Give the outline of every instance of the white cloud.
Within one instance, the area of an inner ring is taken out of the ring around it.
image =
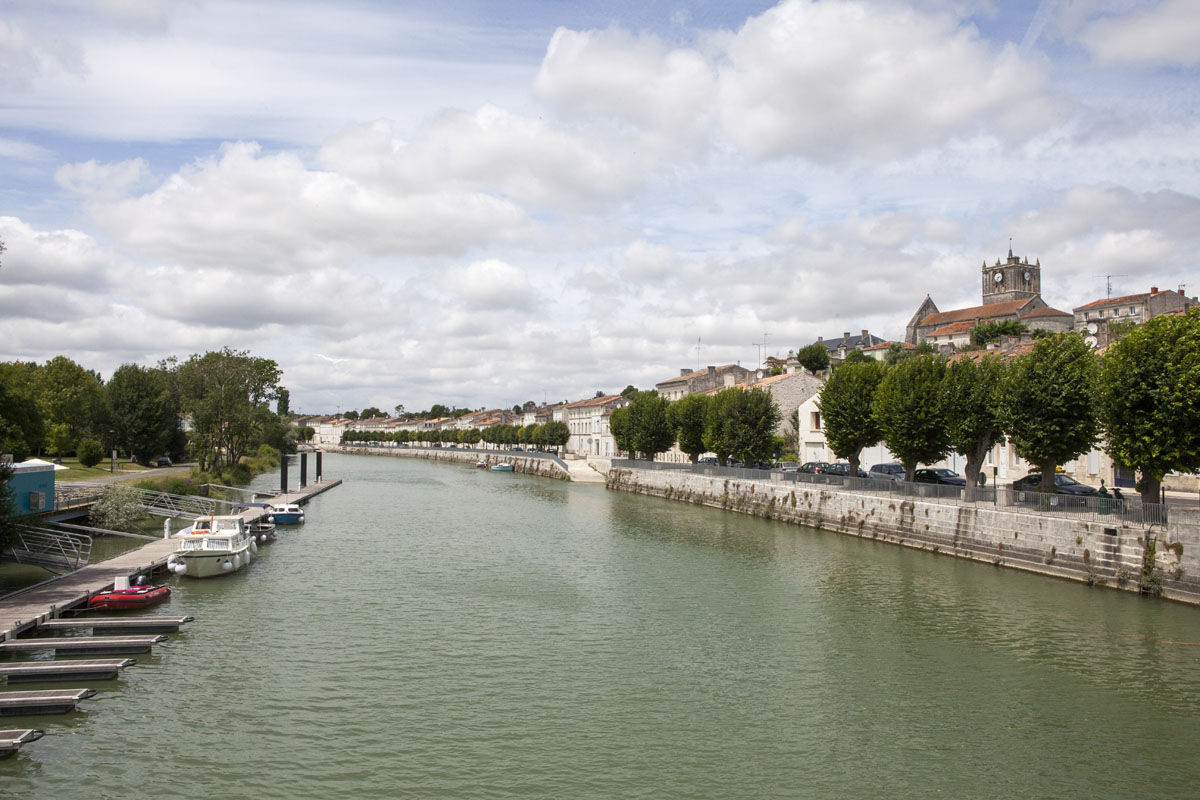
[[[145,183],[149,177],[149,170],[145,161],[140,158],[111,164],[101,164],[93,160],[81,163],[61,165],[55,172],[55,182],[65,190],[90,202],[108,203],[127,196],[133,189]]]
[[[728,61],[720,70],[720,105],[724,126],[738,145],[755,157],[799,156],[820,161],[877,161],[914,153],[927,146],[985,131],[1004,140],[1021,142],[1057,116],[1045,93],[1045,78],[1030,59],[1022,59],[1011,45],[998,50],[980,39],[975,29],[946,14],[926,14],[894,3],[786,1],[749,21],[729,44]]]
[[[14,217],[0,217],[0,238],[8,248],[0,260],[0,282],[8,286],[34,286],[96,291],[108,288],[121,265],[120,260],[104,249],[89,235],[81,231],[69,229],[41,231]]]
[[[1150,67],[1167,66],[1193,67],[1200,61],[1200,8],[1194,0],[1162,0],[1147,7],[1119,16],[1106,16],[1091,22],[1080,32],[1079,38],[1097,62],[1104,64],[1129,65]]]
[[[469,309],[490,311],[501,310],[531,311],[541,306],[539,290],[531,284],[525,270],[495,259],[489,259],[472,263],[461,269],[452,270],[442,282],[443,288],[453,296],[464,301]]]

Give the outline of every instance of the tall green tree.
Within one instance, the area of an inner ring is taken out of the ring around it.
[[[177,379],[184,412],[191,416],[192,434],[192,448],[202,470],[235,465],[242,455],[258,444],[263,422],[262,412],[270,413],[268,403],[276,397],[280,372],[275,361],[225,349],[200,355],[194,355],[178,367]]]
[[[658,454],[670,448],[675,441],[675,434],[668,415],[669,401],[651,389],[635,395],[629,405],[622,408],[615,409],[610,417],[610,430],[618,448],[653,461]]]
[[[681,451],[688,455],[692,463],[697,463],[700,456],[707,449],[704,443],[704,435],[710,396],[702,394],[689,394],[670,404],[668,412],[670,422]]]
[[[1200,308],[1193,308],[1185,314],[1155,317],[1130,332],[1107,350],[1101,359],[1099,404],[1100,418],[1107,437],[1106,449],[1118,464],[1136,468],[1141,474],[1139,489],[1144,502],[1158,502],[1162,478],[1169,471],[1192,472],[1200,469]]]
[[[745,464],[770,460],[776,455],[778,446],[774,433],[780,421],[780,410],[769,392],[761,389],[750,390],[730,389],[725,391],[737,392],[730,396],[730,402],[724,406],[725,420],[725,438],[733,455]]]
[[[808,370],[815,373],[828,368],[830,361],[827,349],[824,344],[818,342],[798,349],[796,356],[797,360]]]
[[[911,482],[917,464],[934,462],[944,457],[950,450],[950,438],[939,398],[946,367],[944,359],[938,356],[924,355],[903,360],[887,370],[877,390],[872,407],[882,439],[890,451],[899,458],[905,469],[905,479]]]
[[[9,547],[18,529],[17,512],[10,481],[14,473],[13,469],[6,463],[0,463],[0,550]]]
[[[141,464],[148,464],[156,457],[170,451],[175,432],[180,426],[179,408],[166,376],[161,370],[132,364],[125,364],[118,368],[104,388],[104,402],[106,410],[106,426],[115,447],[131,453]]]
[[[1006,364],[994,355],[986,355],[978,363],[968,358],[961,358],[949,365],[941,385],[940,401],[945,418],[951,448],[966,458],[965,472],[967,480],[963,499],[970,501],[976,499],[977,477],[992,446],[1003,441],[1003,392]]]
[[[290,405],[290,391],[281,386],[278,390],[276,404],[276,412],[280,417],[291,418]]]
[[[1055,492],[1054,474],[1058,466],[1088,451],[1095,443],[1099,429],[1096,398],[1098,375],[1096,356],[1078,332],[1068,332],[1037,340],[1030,353],[1017,359],[1009,371],[1005,385],[1005,431],[1017,454],[1040,468],[1043,492]]]
[[[847,459],[854,475],[858,474],[860,455],[863,448],[877,443],[882,435],[871,407],[884,372],[883,365],[873,359],[856,364],[843,365],[833,372],[820,391],[817,404],[821,416],[827,445],[838,457]]]
[[[562,447],[566,445],[570,438],[570,430],[568,425],[564,422],[557,420],[552,420],[542,425],[542,437],[545,445],[553,447]]]
[[[45,435],[45,424],[33,394],[32,377],[37,368],[35,364],[27,362],[0,362],[0,453],[13,455],[15,461],[21,461],[41,448]]]
[[[735,388],[725,388],[709,397],[703,437],[703,444],[706,450],[714,453],[722,466],[727,464],[733,452],[734,444],[726,422],[730,415],[733,404],[737,402],[736,393],[743,391]]]
[[[72,441],[94,431],[93,409],[97,408],[102,389],[98,376],[65,356],[56,356],[37,369],[34,375],[34,393],[43,418],[47,425],[66,425]]]

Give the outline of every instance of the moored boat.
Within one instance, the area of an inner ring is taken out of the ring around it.
[[[515,469],[511,463],[504,462],[506,463],[499,463],[490,467],[491,471],[500,471],[511,472]]]
[[[481,457],[476,463],[476,467],[480,469],[486,469],[488,466],[487,462]]]
[[[296,504],[273,504],[269,513],[269,520],[277,525],[298,524],[304,522],[304,513],[300,506]]]
[[[231,515],[198,518],[191,526],[172,537],[179,540],[179,547],[168,559],[167,567],[173,574],[199,578],[213,577],[238,571],[248,565],[257,546],[249,534],[241,517]]]
[[[123,610],[141,608],[168,599],[172,593],[167,585],[151,586],[130,586],[128,578],[117,578],[111,590],[99,592],[89,598],[88,608],[92,610]]]

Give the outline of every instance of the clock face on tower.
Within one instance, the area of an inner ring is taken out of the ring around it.
[[[994,273],[993,279],[997,284],[1003,281],[1003,274],[998,271]]]
[[[1028,282],[1031,278],[1031,273],[1028,269],[1023,273],[1023,277],[1026,282]]]

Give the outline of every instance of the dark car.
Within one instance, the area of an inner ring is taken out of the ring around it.
[[[821,474],[826,472],[830,465],[826,462],[813,461],[815,462],[807,462],[798,468],[798,472],[810,474]]]
[[[1054,477],[1055,493],[1088,496],[1098,495],[1098,491],[1093,487],[1082,484],[1069,476],[1061,473],[1056,473]],[[1040,473],[1032,473],[1012,483],[1012,488],[1017,491],[1042,492],[1041,485],[1042,477]]]
[[[167,467],[172,466],[172,461],[168,456],[164,455],[158,457],[155,462],[156,467]]]
[[[917,483],[923,483],[960,486],[965,486],[966,479],[947,468],[922,468],[915,471],[913,480]]]
[[[828,465],[824,471],[826,474],[846,477],[850,475],[850,465],[846,462],[836,462]],[[860,468],[858,471],[858,477],[864,478],[869,476]]]
[[[898,482],[904,481],[905,473],[903,465],[898,463],[885,463],[872,466],[869,472],[869,477],[874,479]]]

